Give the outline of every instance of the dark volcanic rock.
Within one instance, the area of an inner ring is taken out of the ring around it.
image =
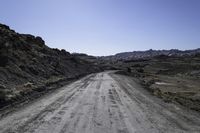
[[[0,28],[10,30],[9,26],[2,24],[0,24]]]
[[[11,98],[11,101],[17,97],[20,97],[20,95],[33,90],[37,90],[37,87],[42,90],[40,86],[45,86],[46,84],[50,84],[54,82],[58,82],[60,80],[64,80],[76,78],[93,72],[98,72],[100,69],[96,66],[81,59],[75,56],[64,50],[52,49],[45,45],[45,41],[40,37],[36,37],[32,35],[26,34],[19,34],[12,30],[6,25],[0,24],[0,86],[1,93],[0,95],[0,107],[3,103],[1,102],[7,99],[9,101]],[[23,85],[29,83],[34,84],[35,88],[27,87]],[[3,91],[2,87],[5,88]]]

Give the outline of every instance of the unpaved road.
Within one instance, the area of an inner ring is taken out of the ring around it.
[[[159,99],[152,96],[129,77],[120,75],[110,74],[110,72],[103,72],[96,74],[92,74],[81,79],[62,88],[58,89],[56,93],[47,95],[24,107],[0,119],[0,132],[3,133],[66,133],[166,133],[164,132],[171,133],[186,132],[191,133],[195,132],[200,133],[200,117],[198,113],[192,111],[188,111],[172,104],[165,103]]]

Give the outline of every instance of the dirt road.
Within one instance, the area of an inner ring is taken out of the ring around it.
[[[66,86],[57,90],[56,93],[47,95],[42,98],[37,100],[29,105],[14,112],[0,119],[0,132],[3,133],[73,133],[166,133],[179,133],[186,132],[191,133],[200,132],[200,115],[195,112],[186,110],[172,104],[166,103],[151,95],[147,92],[129,77],[126,76],[116,75],[109,72],[104,72],[96,74],[92,74]]]

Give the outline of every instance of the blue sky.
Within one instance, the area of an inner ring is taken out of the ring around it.
[[[42,37],[48,46],[61,49],[65,49],[71,52],[79,52],[94,55],[107,55],[114,54],[119,52],[152,49],[192,49],[200,47],[200,0],[1,0],[0,9],[0,22],[8,25],[13,29],[20,33],[27,33]]]

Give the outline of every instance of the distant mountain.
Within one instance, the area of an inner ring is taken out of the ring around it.
[[[127,60],[142,59],[146,59],[161,55],[170,56],[187,56],[194,55],[198,53],[200,53],[200,48],[192,50],[188,50],[182,51],[177,49],[165,50],[152,50],[152,49],[145,51],[140,51],[126,52],[115,54],[117,55],[107,56],[101,57],[101,59],[105,60],[109,60],[113,61],[118,60]]]

